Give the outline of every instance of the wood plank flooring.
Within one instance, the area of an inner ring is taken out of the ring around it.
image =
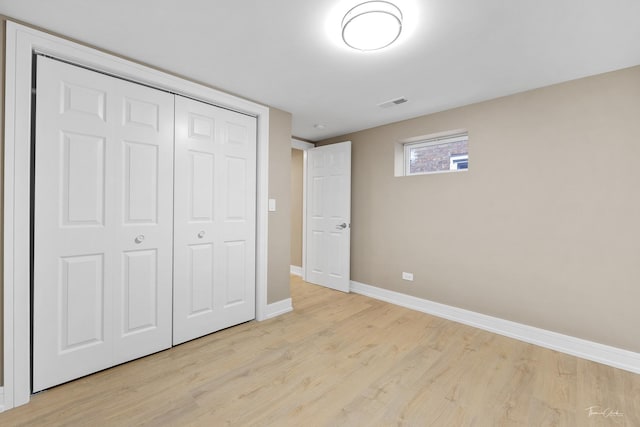
[[[110,369],[35,395],[29,404],[0,414],[0,426],[132,426],[136,425],[167,426],[455,426],[640,426],[640,376],[354,294],[345,294],[305,283],[292,277],[292,295],[295,311],[265,322],[249,322],[136,361]]]

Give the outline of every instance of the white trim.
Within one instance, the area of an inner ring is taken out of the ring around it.
[[[453,170],[445,170],[428,172],[412,173],[413,174],[402,175],[405,177],[412,177],[426,175],[435,175],[439,174],[456,173],[463,173],[468,172],[468,169],[455,169]]]
[[[292,148],[301,150],[305,150],[310,149],[315,147],[316,146],[312,143],[307,142],[292,138],[291,140],[291,144]]]
[[[7,20],[6,29],[5,123],[4,222],[4,408],[8,409],[28,402],[30,395],[29,253],[30,171],[30,133],[32,52],[39,52],[76,64],[231,109],[257,117],[258,124],[257,171],[256,293],[256,320],[267,319],[267,311],[268,167],[269,108],[180,78],[13,22]]]
[[[462,134],[458,134],[445,137],[434,138],[430,138],[422,140],[411,142],[404,143],[405,147],[413,147],[411,148],[420,147],[426,147],[446,144],[465,141],[468,141],[468,136],[467,132]]]
[[[430,140],[434,140],[445,139],[462,135],[465,134],[469,135],[467,129],[454,129],[456,130],[451,130],[433,133],[430,134],[411,137],[398,140],[398,143],[401,145],[410,144],[423,141]]]
[[[566,335],[494,317],[463,309],[356,282],[351,280],[351,291],[363,295],[425,313],[464,324],[529,343],[561,352],[635,373],[640,373],[640,354],[626,350]]]
[[[291,265],[290,268],[290,274],[302,277],[303,275],[303,270],[301,266],[297,266]]]
[[[267,305],[265,314],[266,314],[265,320],[273,318],[287,313],[293,311],[292,299],[290,298],[273,303]]]
[[[302,265],[301,277],[306,281],[307,278],[306,273],[306,258],[307,246],[306,231],[307,204],[306,200],[307,196],[307,168],[308,166],[307,153],[306,149],[303,153],[303,184],[302,207],[302,257],[301,261]]]
[[[4,399],[4,389],[1,385],[0,388],[0,412],[2,412],[5,410]]]

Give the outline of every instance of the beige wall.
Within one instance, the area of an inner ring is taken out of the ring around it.
[[[271,108],[270,112],[269,181],[269,199],[276,199],[276,212],[269,212],[268,271],[268,303],[276,302],[290,297],[289,279],[290,265],[290,243],[291,223],[290,214],[291,210],[290,203],[291,196],[290,191],[291,169],[291,125],[292,117],[290,113]]]
[[[290,262],[292,266],[302,267],[302,231],[303,220],[302,216],[303,212],[303,159],[304,154],[303,150],[291,149],[291,258]]]
[[[323,144],[347,140],[353,141],[352,226],[351,270],[356,281],[640,353],[640,340],[636,328],[640,323],[640,191],[640,167],[640,67],[634,67],[375,128],[326,140]],[[468,172],[394,178],[394,143],[405,138],[456,129],[468,129],[470,165]],[[402,271],[414,272],[415,282],[401,281]]]
[[[268,302],[272,303],[289,297],[289,246],[290,242],[289,233],[289,201],[290,181],[289,177],[291,137],[291,114],[277,109],[270,109],[270,114],[269,187],[269,195],[278,199],[278,212],[269,214],[268,261],[268,279],[267,290]],[[2,27],[0,38],[0,81],[0,126],[0,153],[4,153],[4,129],[3,125],[4,115],[4,64],[5,56],[4,47],[5,25],[6,19],[0,16]],[[2,304],[3,288],[0,282],[0,362],[4,353],[2,347],[3,342],[2,337],[3,327]],[[3,362],[0,365],[0,384],[3,384],[2,379]],[[3,160],[0,164],[0,182],[2,178]],[[2,280],[2,263],[0,262],[0,280]],[[4,246],[0,245],[0,260],[3,260],[1,251]],[[0,239],[2,236],[2,227],[0,227]],[[0,184],[0,192],[5,187]],[[0,217],[4,210],[0,209]]]

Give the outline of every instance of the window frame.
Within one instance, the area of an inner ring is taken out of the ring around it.
[[[458,134],[434,138],[427,138],[413,142],[407,142],[403,144],[403,154],[404,176],[412,176],[434,174],[442,173],[459,172],[467,171],[469,169],[453,169],[437,171],[423,172],[417,172],[411,173],[410,169],[411,153],[412,149],[441,145],[465,141],[468,143],[468,133],[464,133],[462,134]],[[468,160],[468,153],[467,155],[467,162]]]
[[[468,153],[467,154],[461,155],[450,156],[450,171],[455,171],[468,170]],[[467,167],[465,168],[453,167],[457,166],[461,163],[466,163]]]

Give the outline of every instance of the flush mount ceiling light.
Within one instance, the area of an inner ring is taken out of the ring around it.
[[[349,10],[345,15],[342,21],[342,38],[347,45],[355,49],[365,51],[369,51],[381,49],[390,45],[398,38],[402,30],[402,24],[403,18],[402,13],[396,5],[386,1],[367,1],[356,6]]]

